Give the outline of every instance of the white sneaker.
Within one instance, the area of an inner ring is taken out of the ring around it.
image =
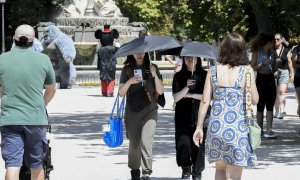
[[[279,118],[280,112],[277,110],[275,110],[275,112],[273,116],[275,118]]]
[[[277,118],[282,119],[286,116],[286,112],[283,112],[279,114],[281,115]]]

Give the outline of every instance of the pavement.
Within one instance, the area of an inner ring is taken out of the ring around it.
[[[110,97],[104,97],[100,95],[100,87],[76,87],[68,90],[58,89],[53,101],[49,104],[48,109],[52,126],[52,134],[49,136],[52,149],[52,162],[54,166],[54,170],[50,173],[50,180],[126,180],[130,179],[130,170],[127,166],[128,140],[125,137],[123,145],[117,148],[108,148],[102,140],[103,134],[102,126],[107,124],[111,110],[114,98]],[[278,139],[272,140],[263,139],[262,144],[256,151],[258,158],[259,166],[252,168],[246,168],[243,172],[242,180],[298,180],[300,173],[300,139],[299,135],[300,123],[300,118],[296,115],[297,105],[293,89],[291,86],[287,98],[287,116],[282,120],[274,119],[274,130],[278,136]],[[174,129],[174,112],[172,108],[173,101],[171,87],[165,87],[166,104],[165,108],[159,108],[157,129],[154,141],[153,150],[154,155],[152,180],[176,180],[180,179],[181,173],[181,169],[177,166],[175,156]],[[203,173],[203,180],[213,180],[215,171],[214,164],[210,164],[206,160],[206,168]],[[4,179],[5,170],[3,160],[0,158],[0,179]]]

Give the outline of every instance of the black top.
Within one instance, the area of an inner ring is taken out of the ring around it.
[[[116,62],[117,64],[116,58],[113,58],[114,53],[116,52],[117,48],[113,46],[103,46],[99,48],[98,53],[97,69],[100,70],[100,80],[102,81],[109,82],[115,79],[116,69]]]
[[[144,81],[147,81],[147,78],[148,80],[150,75],[152,78],[151,72],[150,72],[148,67],[142,66],[132,68],[130,65],[125,65],[122,70],[121,72],[120,79],[120,84],[126,83],[133,75],[134,77],[134,72],[133,74],[134,69],[142,69],[143,79]],[[134,96],[134,94],[142,89],[145,90],[143,89],[147,90],[145,82],[141,82],[139,83],[130,85],[130,86],[127,93],[128,96]],[[161,79],[162,77],[157,66],[155,65],[153,66],[156,66],[156,72],[159,78]],[[155,90],[155,84],[151,83],[152,84],[150,85],[154,87],[148,87],[148,89],[153,88],[151,89]]]
[[[193,116],[193,110],[197,111],[197,107],[199,107],[200,100],[198,100],[190,98],[183,98],[176,103],[175,112],[175,123],[179,121],[189,122],[189,126],[190,125],[194,126],[197,119],[196,115]],[[187,80],[192,78],[191,77],[192,72],[183,69],[182,70],[174,75],[172,88],[173,94],[174,94],[182,90],[187,84]],[[193,77],[193,78],[197,81],[195,82],[196,86],[194,90],[189,90],[190,93],[197,94],[203,94],[203,91],[206,77],[207,73],[208,72],[203,69],[202,69],[195,71]]]
[[[282,46],[282,49],[281,49],[279,54],[276,53],[277,55],[281,60],[281,61],[278,66],[278,68],[283,69],[288,69],[288,60],[287,55],[290,50],[288,49],[290,48],[284,48],[286,47]]]

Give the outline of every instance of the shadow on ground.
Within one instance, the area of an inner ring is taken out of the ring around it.
[[[103,133],[102,126],[108,123],[109,114],[84,114],[78,111],[78,114],[50,114],[50,118],[52,125],[53,133],[57,139],[76,140],[76,139],[85,140],[86,144],[79,144],[79,146],[83,146],[87,151],[80,158],[92,156],[100,153],[99,149],[107,148],[102,139],[103,137]],[[284,120],[279,120],[275,122],[276,126],[276,132],[279,138],[275,140],[262,139],[262,146],[256,151],[260,166],[256,166],[263,169],[267,166],[273,165],[277,163],[282,163],[286,165],[300,165],[300,138],[298,134],[298,131],[300,127],[300,122],[293,117],[288,117]],[[159,112],[159,117],[155,139],[153,147],[153,152],[157,158],[161,158],[175,156],[175,152],[174,123],[173,119],[174,113],[169,111],[161,110]],[[117,155],[126,155],[128,151],[128,143],[124,143],[121,147],[117,148],[109,149],[109,152],[105,154],[106,156]],[[125,137],[125,129],[124,132],[124,141],[127,141]],[[95,143],[95,139],[98,143]]]

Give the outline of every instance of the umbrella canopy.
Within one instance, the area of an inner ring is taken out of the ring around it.
[[[162,49],[157,51],[158,54],[163,55],[171,55],[180,56],[180,53],[183,47],[183,45],[180,46],[175,48],[169,49]]]
[[[210,45],[205,43],[196,41],[191,41],[193,42],[188,42],[184,45],[182,49],[181,48],[180,56],[187,56],[200,57],[212,59],[217,59],[218,53],[218,49],[213,46]]]
[[[172,38],[167,36],[145,36],[133,40],[127,43],[122,45],[117,51],[114,55],[114,57],[122,57],[139,53],[154,51],[162,49],[167,49],[179,47],[181,46],[180,42],[175,39]]]

